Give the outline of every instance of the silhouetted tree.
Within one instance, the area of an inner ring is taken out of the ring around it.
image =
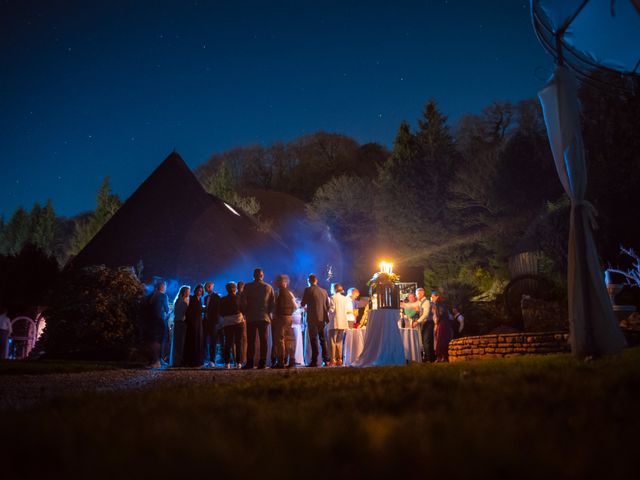
[[[446,118],[438,109],[434,101],[429,101],[426,105],[417,131],[413,133],[406,121],[400,125],[390,157],[380,170],[380,192],[376,208],[380,225],[386,225],[388,230],[394,232],[393,236],[388,236],[386,244],[393,245],[394,249],[414,256],[416,261],[422,262],[427,251],[443,247],[446,219],[444,215],[447,202],[448,186],[454,173],[456,152],[453,147],[453,141],[446,124]]]
[[[3,229],[2,234],[2,252],[7,255],[17,255],[28,241],[30,232],[30,222],[29,215],[25,209],[21,207],[18,207],[13,214],[8,222]]]
[[[58,221],[53,206],[52,201],[49,199],[43,208],[36,204],[33,208],[30,214],[30,242],[45,253],[48,257],[54,255],[55,249],[55,240]]]
[[[203,186],[207,192],[220,198],[230,204],[243,210],[248,215],[256,217],[260,210],[260,204],[255,197],[249,196],[242,196],[238,194],[234,187],[233,180],[231,173],[227,167],[225,162],[222,162],[216,171],[209,176],[201,180]]]
[[[288,193],[307,201],[311,200],[316,190],[335,176],[346,175],[362,175],[372,178],[376,176],[378,168],[386,159],[388,152],[383,146],[372,143],[360,146],[356,141],[347,136],[334,133],[319,132],[297,138],[289,142],[278,142],[269,147],[255,146],[236,148],[214,155],[195,171],[204,184],[218,169],[223,162],[230,172],[234,187],[239,192],[252,188],[269,189]]]
[[[106,177],[98,190],[96,198],[96,210],[86,219],[77,221],[75,225],[75,230],[67,251],[67,255],[71,256],[75,255],[87,245],[87,244],[112,216],[117,211],[121,204],[119,197],[111,191],[109,177]]]
[[[376,220],[374,205],[376,192],[369,179],[356,176],[343,175],[333,178],[317,190],[312,201],[307,205],[307,211],[312,219],[318,218],[328,225],[333,236],[338,239],[343,247],[344,255],[350,260],[354,267],[352,274],[356,279],[370,274],[370,255],[375,251],[377,244],[377,239],[380,233]]]

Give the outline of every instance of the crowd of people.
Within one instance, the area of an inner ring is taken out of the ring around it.
[[[364,322],[359,303],[360,292],[355,288],[346,289],[338,283],[332,285],[331,295],[319,285],[314,273],[308,276],[308,285],[299,299],[289,287],[289,276],[280,274],[274,283],[275,289],[264,280],[264,271],[255,269],[252,283],[232,282],[225,285],[226,295],[221,296],[214,291],[214,283],[210,281],[193,287],[182,285],[171,306],[166,291],[166,284],[163,280],[156,283],[153,293],[146,298],[144,332],[149,348],[152,368],[167,367],[215,367],[217,355],[225,368],[262,369],[267,367],[268,337],[271,332],[271,368],[295,368],[296,336],[293,326],[302,324],[302,317],[306,316],[306,329],[311,351],[308,367],[343,365],[343,343],[346,331]],[[448,343],[464,329],[464,319],[456,307],[449,313],[435,290],[428,299],[423,288],[419,288],[408,296],[401,305],[403,313],[402,318],[405,327],[420,329],[424,352],[423,361],[448,361]]]
[[[448,345],[451,340],[461,335],[464,328],[464,317],[455,305],[449,312],[437,291],[431,291],[431,296],[427,298],[425,288],[417,288],[415,294],[410,293],[401,305],[406,327],[419,328],[421,333],[423,349],[423,362],[448,362]]]
[[[166,282],[157,282],[153,292],[145,301],[145,319],[143,330],[150,352],[152,368],[164,366],[185,367],[215,366],[218,350],[226,368],[261,369],[267,366],[268,337],[270,328],[272,341],[271,356],[271,368],[295,368],[296,338],[293,327],[302,323],[302,317],[306,312],[306,326],[312,349],[309,367],[342,365],[342,341],[345,331],[357,323],[359,290],[350,288],[347,297],[341,284],[334,284],[332,297],[319,285],[317,277],[311,273],[308,278],[308,285],[300,299],[289,289],[289,276],[279,275],[275,281],[276,290],[264,280],[264,271],[255,269],[253,282],[232,282],[225,285],[226,295],[222,296],[214,292],[214,283],[210,281],[194,287],[182,286],[171,306],[166,291]],[[329,339],[325,338],[325,329],[328,325]]]

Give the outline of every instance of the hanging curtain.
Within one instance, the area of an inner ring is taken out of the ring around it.
[[[587,173],[583,143],[580,127],[580,119],[576,81],[573,75],[566,67],[557,66],[555,73],[545,87],[538,93],[543,109],[548,136],[557,172],[565,191],[571,200],[570,227],[568,250],[568,294],[571,349],[578,358],[616,353],[622,350],[626,343],[614,313],[604,285],[603,275],[592,231],[596,228],[594,207],[585,199]]]

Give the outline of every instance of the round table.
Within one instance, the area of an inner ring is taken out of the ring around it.
[[[344,358],[344,366],[351,366],[357,359],[362,352],[363,351],[366,333],[366,327],[353,329],[347,329],[345,333],[343,352]]]
[[[420,332],[418,328],[400,328],[401,335],[406,359],[409,362],[422,362],[422,349]]]
[[[367,326],[367,332],[362,353],[352,365],[358,367],[388,365],[402,365],[406,363],[403,342],[398,325],[398,320],[400,317],[400,309],[377,309],[369,311]]]

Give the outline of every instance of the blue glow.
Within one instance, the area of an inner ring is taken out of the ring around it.
[[[287,248],[277,250],[284,253],[277,254],[270,246],[259,245],[234,258],[229,258],[221,270],[213,271],[205,278],[198,279],[199,283],[214,281],[214,291],[225,296],[225,286],[227,282],[252,281],[253,270],[258,267],[265,271],[265,281],[273,283],[278,274],[287,274],[290,278],[290,286],[295,293],[300,294],[307,285],[307,277],[309,273],[317,274],[322,285],[328,287],[330,282],[326,278],[326,272],[330,266],[333,274],[333,282],[343,282],[345,273],[349,270],[345,266],[344,256],[338,244],[330,237],[328,229],[309,225],[305,218],[292,218],[282,227],[278,228],[278,235]],[[167,284],[167,293],[172,300],[182,285],[189,282],[179,278],[164,278]],[[151,292],[154,285],[146,285],[147,291]]]

